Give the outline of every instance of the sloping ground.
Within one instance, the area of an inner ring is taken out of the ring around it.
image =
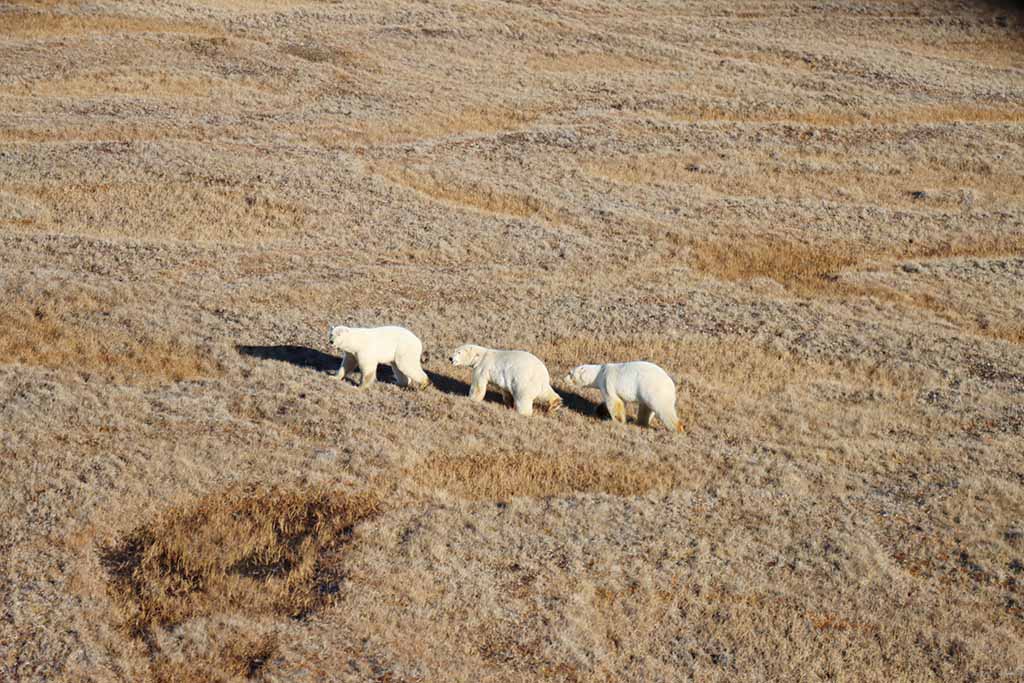
[[[1012,4],[878,0],[859,2],[289,2],[282,0],[57,3],[39,0],[0,3],[0,670],[0,680],[579,681],[1010,680],[1024,673],[1024,22]],[[570,392],[559,380],[577,362],[655,360],[677,378],[685,435],[613,424],[596,414],[597,392]],[[405,324],[424,338],[433,387],[416,393],[384,382],[366,393],[337,380],[326,329],[332,324]],[[523,420],[494,400],[477,406],[466,399],[469,376],[446,365],[449,350],[465,342],[533,350],[547,362],[567,407]]]

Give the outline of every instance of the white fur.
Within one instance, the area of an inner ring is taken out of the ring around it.
[[[549,373],[541,360],[526,351],[512,350],[497,350],[468,344],[457,348],[450,358],[453,365],[459,367],[467,366],[473,368],[472,383],[469,394],[471,399],[478,402],[484,399],[488,385],[493,385],[501,391],[507,405],[513,403],[518,413],[527,416],[532,414],[534,401],[542,401],[549,411],[557,409],[561,404],[561,399],[551,386]]]
[[[330,345],[342,352],[342,365],[338,373],[339,378],[344,379],[358,367],[362,375],[360,386],[364,388],[373,384],[376,379],[376,372],[378,364],[389,364],[400,385],[426,387],[430,381],[420,366],[423,344],[416,335],[403,327],[389,326],[374,328],[356,328],[337,326],[329,330]]]
[[[606,406],[614,421],[625,422],[625,410],[624,401],[639,402],[637,423],[649,427],[651,415],[655,414],[668,429],[675,431],[684,431],[676,412],[676,387],[670,376],[661,368],[653,363],[642,361],[620,363],[579,365],[564,378],[566,383],[575,387],[600,389]]]

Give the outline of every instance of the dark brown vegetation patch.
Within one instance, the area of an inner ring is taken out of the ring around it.
[[[339,578],[328,567],[329,556],[350,540],[353,526],[377,513],[379,500],[371,494],[333,491],[323,488],[298,489],[293,487],[245,485],[207,496],[191,506],[171,508],[151,522],[138,527],[101,552],[109,573],[111,594],[120,611],[123,624],[135,636],[146,640],[156,627],[172,626],[197,617],[235,613],[299,618],[322,605],[336,591]]]
[[[680,484],[680,474],[665,464],[638,463],[635,459],[595,456],[528,454],[509,455],[485,453],[465,455],[438,454],[430,457],[410,474],[414,482],[425,489],[439,489],[463,499],[505,501],[517,497],[535,498],[565,496],[581,492],[610,494],[620,496],[638,496],[649,492],[670,490]]]

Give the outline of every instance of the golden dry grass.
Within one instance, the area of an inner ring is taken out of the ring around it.
[[[624,458],[597,457],[584,454],[549,453],[545,454],[519,453],[508,455],[490,453],[440,454],[429,456],[406,474],[415,485],[427,491],[438,490],[465,500],[507,501],[517,497],[541,498],[579,493],[604,493],[620,496],[636,496],[658,491],[667,491],[679,485],[679,473],[666,466],[634,463]]]
[[[505,192],[482,183],[433,171],[423,171],[393,166],[387,167],[374,166],[372,172],[392,182],[417,192],[431,199],[490,214],[523,218],[537,218],[547,221],[558,221],[557,210],[528,195]]]
[[[216,376],[219,372],[214,362],[198,350],[176,342],[147,336],[135,337],[118,330],[102,329],[70,319],[69,315],[82,313],[83,299],[78,297],[72,307],[63,302],[31,306],[24,302],[8,301],[9,308],[0,312],[0,363],[44,367],[77,377],[97,377],[112,382],[135,384],[173,382]]]
[[[1018,106],[1000,107],[985,107],[967,103],[958,105],[934,105],[882,111],[876,110],[828,110],[816,111],[782,110],[777,111],[759,110],[736,111],[722,107],[708,106],[698,106],[674,111],[668,114],[670,118],[681,121],[726,121],[752,123],[794,124],[825,128],[838,128],[860,126],[934,125],[956,123],[987,124],[1018,124],[1024,122],[1024,108]]]
[[[221,31],[200,23],[116,14],[70,14],[47,12],[4,12],[2,30],[5,35],[20,39],[36,38],[63,37],[85,34],[150,33],[180,33],[211,36],[224,35]]]

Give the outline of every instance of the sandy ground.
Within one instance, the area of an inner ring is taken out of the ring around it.
[[[0,680],[20,681],[259,680],[276,681],[1015,681],[1024,677],[1024,20],[1014,5],[920,0],[690,2],[295,2],[263,0],[57,2],[0,1]],[[560,379],[578,362],[654,360],[676,377],[684,434],[613,423],[596,413],[598,392],[568,389]],[[464,342],[531,350],[547,363],[566,407],[521,419],[494,395],[483,405],[467,400],[469,372],[449,366],[446,354]],[[338,379],[327,328],[404,324],[424,339],[433,386],[414,392],[384,381],[366,392]]]

